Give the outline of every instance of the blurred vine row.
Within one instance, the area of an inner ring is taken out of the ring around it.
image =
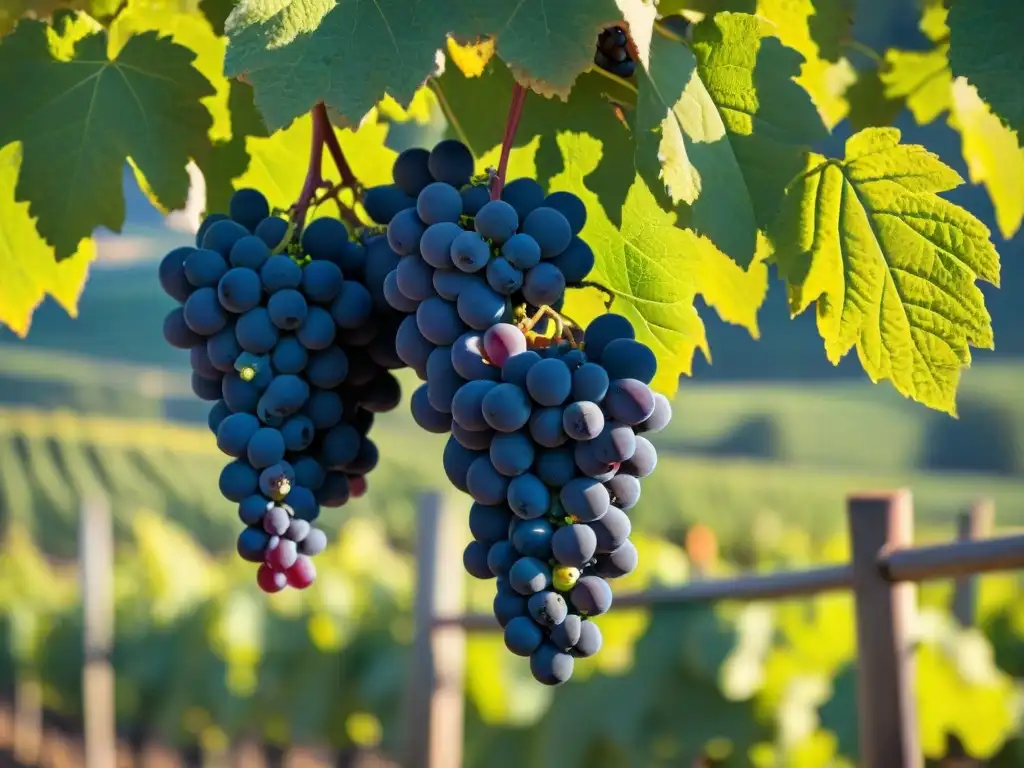
[[[139,508],[118,545],[115,570],[116,632],[114,651],[117,717],[122,731],[155,734],[170,744],[218,749],[236,740],[253,737],[279,747],[297,744],[374,747],[396,755],[403,739],[403,703],[408,672],[414,568],[413,556],[390,539],[384,522],[369,515],[353,516],[338,526],[315,589],[266,597],[257,592],[247,566],[231,553],[214,555],[188,531],[156,511]],[[527,670],[504,650],[500,634],[470,635],[467,657],[466,766],[680,766],[703,755],[709,765],[811,768],[856,765],[855,647],[852,597],[838,593],[811,600],[615,611],[599,620],[606,639],[606,652],[580,667],[572,683],[553,691],[533,685]],[[976,627],[962,628],[947,613],[952,587],[942,584],[922,588],[917,624],[917,694],[922,742],[929,760],[940,760],[954,735],[970,754],[995,766],[1020,766],[1024,752],[1020,721],[1024,671],[1024,595],[1017,575],[982,578]],[[74,562],[51,560],[40,551],[26,526],[12,524],[0,551],[0,682],[6,690],[27,679],[39,682],[47,710],[73,718],[81,715],[82,619],[78,572]],[[820,547],[804,530],[762,527],[757,565],[765,570],[841,561],[849,555],[841,536]],[[642,567],[622,589],[686,582],[691,563],[682,547],[658,537],[638,536]],[[488,585],[467,580],[468,608],[487,609]],[[729,562],[714,562],[713,576],[736,572]],[[575,739],[564,740],[565,713],[571,713]]]

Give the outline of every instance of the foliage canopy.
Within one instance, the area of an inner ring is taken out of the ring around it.
[[[999,257],[983,222],[940,196],[964,182],[953,169],[888,126],[905,105],[920,124],[943,118],[960,133],[971,181],[987,186],[1002,236],[1013,236],[1024,217],[1024,107],[1019,86],[1024,60],[1013,34],[1014,2],[922,2],[922,50],[868,51],[849,36],[853,17],[873,12],[871,0],[565,0],[561,3],[445,0],[435,3],[272,0],[76,0],[57,9],[51,0],[19,0],[0,19],[0,83],[9,99],[0,134],[0,257],[10,277],[0,288],[0,323],[27,334],[33,308],[48,294],[73,314],[99,228],[120,232],[126,215],[121,175],[127,162],[152,203],[165,212],[186,206],[192,164],[203,173],[208,211],[223,209],[232,188],[257,185],[283,210],[298,196],[311,129],[309,110],[322,101],[361,184],[386,183],[395,130],[421,127],[443,113],[447,131],[471,146],[481,171],[494,163],[503,135],[505,110],[514,82],[530,88],[509,171],[582,196],[588,207],[587,239],[597,255],[596,277],[660,356],[660,388],[671,393],[698,351],[711,356],[696,297],[725,320],[758,334],[757,316],[772,273],[786,282],[793,314],[814,306],[826,355],[834,363],[854,349],[867,375],[928,406],[955,414],[956,387],[973,348],[992,348],[994,335],[980,283],[999,283]],[[592,65],[596,34],[611,23],[626,24],[639,65],[635,76],[623,80]],[[583,288],[571,298],[566,311],[581,323],[603,310],[604,295]],[[820,154],[820,145],[844,117],[856,129],[841,158]]]

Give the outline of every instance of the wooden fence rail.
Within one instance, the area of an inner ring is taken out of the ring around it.
[[[860,758],[863,768],[922,768],[913,690],[914,670],[911,631],[916,609],[916,582],[946,578],[958,579],[952,610],[961,624],[973,624],[976,600],[973,574],[1024,568],[1024,534],[987,539],[992,523],[992,506],[980,503],[959,521],[958,541],[914,549],[912,497],[904,491],[852,494],[846,503],[852,555],[850,564],[736,578],[702,580],[677,588],[659,588],[616,597],[614,607],[667,606],[723,600],[770,600],[809,596],[835,590],[853,590],[857,632],[857,679]],[[415,679],[410,682],[410,716],[403,767],[408,768],[460,768],[463,737],[462,682],[466,631],[501,631],[491,614],[462,614],[460,554],[465,535],[464,525],[439,495],[429,493],[421,502],[418,530],[418,570],[414,659]],[[950,757],[963,758],[962,748],[953,743]]]

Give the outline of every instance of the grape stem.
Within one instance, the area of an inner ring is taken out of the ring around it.
[[[555,332],[551,338],[553,342],[567,341],[574,347],[578,346],[577,340],[571,330],[574,323],[549,306],[545,305],[538,308],[532,317],[526,318],[518,324],[524,334],[532,335],[533,328],[545,317],[551,318],[555,325]],[[570,329],[568,333],[566,328]]]
[[[500,155],[499,165],[490,186],[490,200],[499,200],[504,184],[511,150],[522,112],[526,94],[526,89],[518,83],[514,83]]]
[[[357,192],[362,188],[348,164],[337,138],[323,102],[318,102],[311,111],[312,131],[309,160],[306,176],[298,198],[290,210],[291,218],[295,231],[301,235],[309,209],[332,197],[336,200],[342,218],[351,224],[358,225],[358,219],[351,210],[343,206],[336,196],[342,189],[350,188]],[[324,150],[325,146],[330,153],[341,179],[339,185],[331,185],[325,181],[322,174]],[[318,198],[317,193],[322,190],[328,190]]]
[[[338,209],[339,217],[348,225],[351,230],[364,226],[363,222],[359,218],[355,210],[341,201],[340,194],[348,187],[343,183],[328,186],[323,193],[314,199],[313,206],[315,208],[329,200],[333,200]]]
[[[316,118],[325,123],[324,138],[327,148],[338,171],[340,179],[340,186],[349,188],[355,191],[361,190],[361,185],[346,159],[337,136],[329,119],[325,106],[322,102],[317,105],[318,110]]]
[[[312,133],[310,153],[306,176],[298,198],[291,210],[291,219],[297,233],[301,234],[303,229],[307,212],[315,197],[317,191],[325,185],[322,175],[322,162],[324,145],[325,123],[329,130],[329,125],[326,121],[326,111],[322,103],[318,103],[312,110]],[[324,120],[318,117],[322,110]]]

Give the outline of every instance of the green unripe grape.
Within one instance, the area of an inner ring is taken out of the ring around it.
[[[282,478],[280,482],[275,486],[272,498],[279,501],[284,499],[291,491],[291,482],[286,478]]]
[[[581,571],[577,567],[561,565],[554,568],[552,572],[554,589],[560,592],[565,592],[570,590],[575,586],[581,575]]]
[[[242,380],[247,382],[251,381],[255,378],[256,372],[255,367],[247,366],[240,369],[239,374]]]

